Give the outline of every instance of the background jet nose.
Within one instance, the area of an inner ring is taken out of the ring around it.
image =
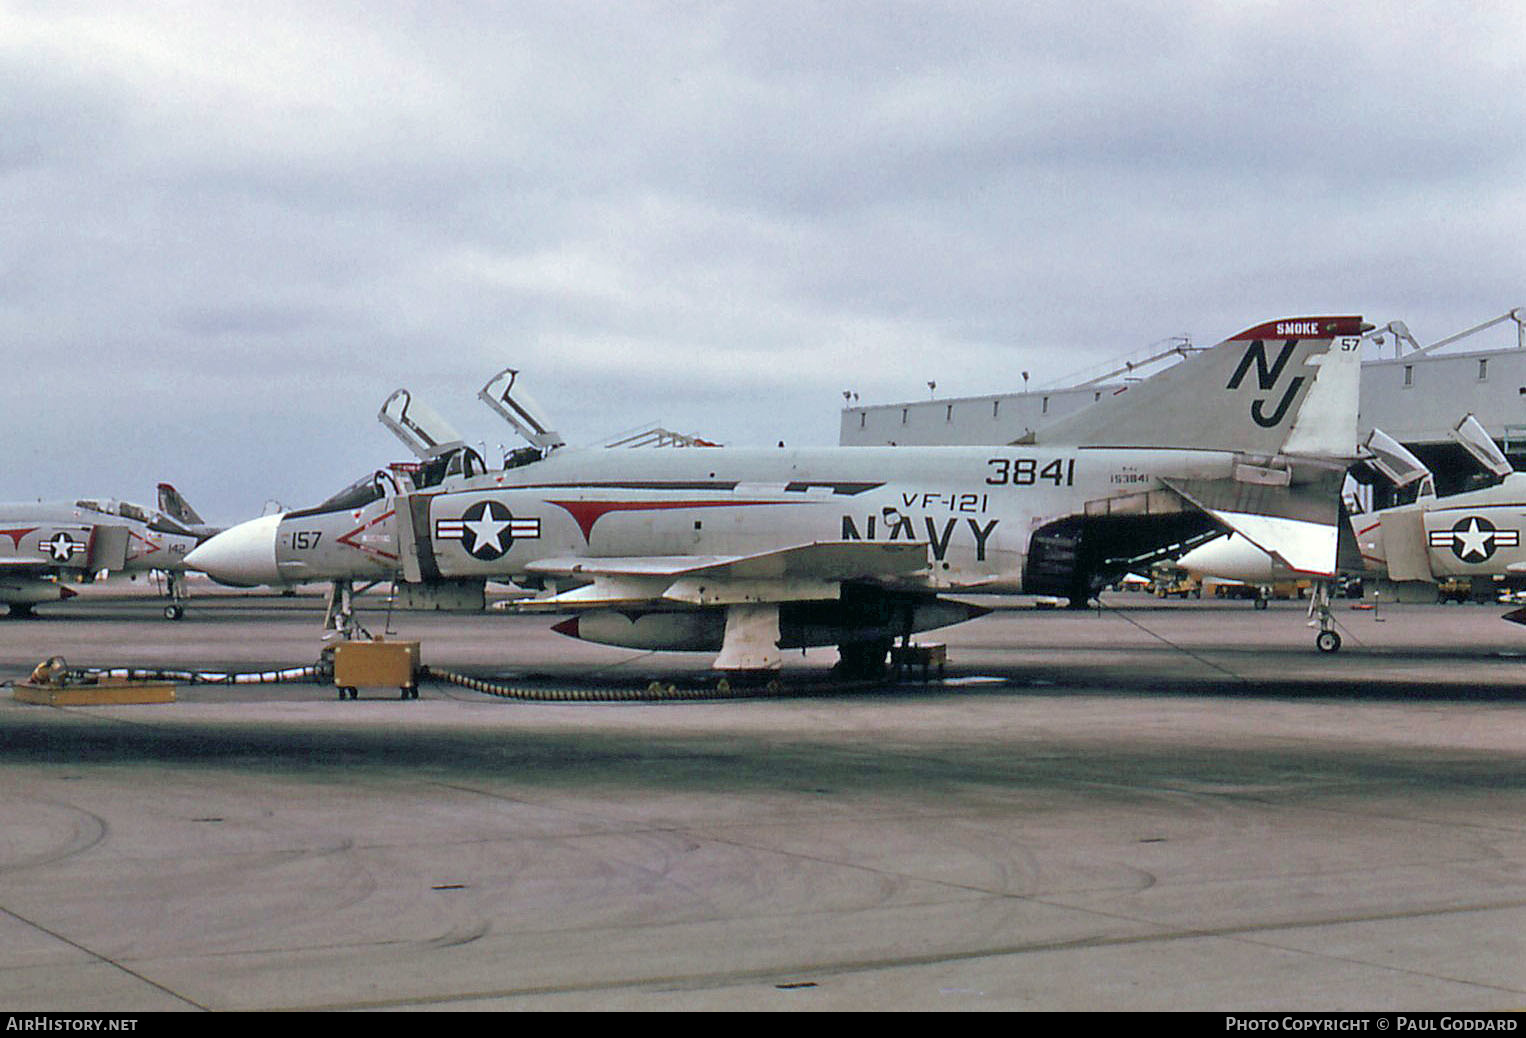
[[[278,529],[282,516],[277,514],[262,517],[239,524],[211,538],[190,552],[185,559],[187,567],[199,570],[224,583],[245,586],[282,583],[275,552]]]

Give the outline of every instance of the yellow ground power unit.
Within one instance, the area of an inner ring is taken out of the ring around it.
[[[417,698],[420,664],[419,641],[360,641],[342,641],[333,647],[334,682],[341,698],[356,699],[360,687],[398,687],[404,699]]]

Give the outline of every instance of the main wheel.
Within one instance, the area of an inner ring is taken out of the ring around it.
[[[1338,633],[1332,630],[1319,632],[1316,638],[1316,645],[1319,651],[1326,653],[1335,653],[1341,646],[1341,639]]]

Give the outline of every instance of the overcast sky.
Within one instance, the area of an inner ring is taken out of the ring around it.
[[[736,445],[835,443],[844,389],[869,403],[982,393],[1044,383],[1177,334],[1207,345],[1261,320],[1312,313],[1359,313],[1378,324],[1400,318],[1426,343],[1526,303],[1526,17],[1520,4],[1138,3],[400,3],[0,2],[0,427],[5,431],[0,501],[94,495],[151,501],[156,481],[173,481],[211,522],[256,515],[268,500],[309,506],[371,468],[407,454],[374,419],[387,394],[406,385],[492,454],[514,437],[474,396],[499,368],[518,366],[571,443],[591,443],[650,421]]]

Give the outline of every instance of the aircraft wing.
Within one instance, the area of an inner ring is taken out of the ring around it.
[[[573,557],[543,559],[529,564],[526,569],[535,575],[570,578],[583,586],[521,604],[521,608],[537,611],[556,611],[665,601],[698,605],[711,605],[829,599],[838,598],[842,581],[893,578],[920,572],[928,567],[926,542],[815,542],[750,555],[666,556],[595,558]]]

